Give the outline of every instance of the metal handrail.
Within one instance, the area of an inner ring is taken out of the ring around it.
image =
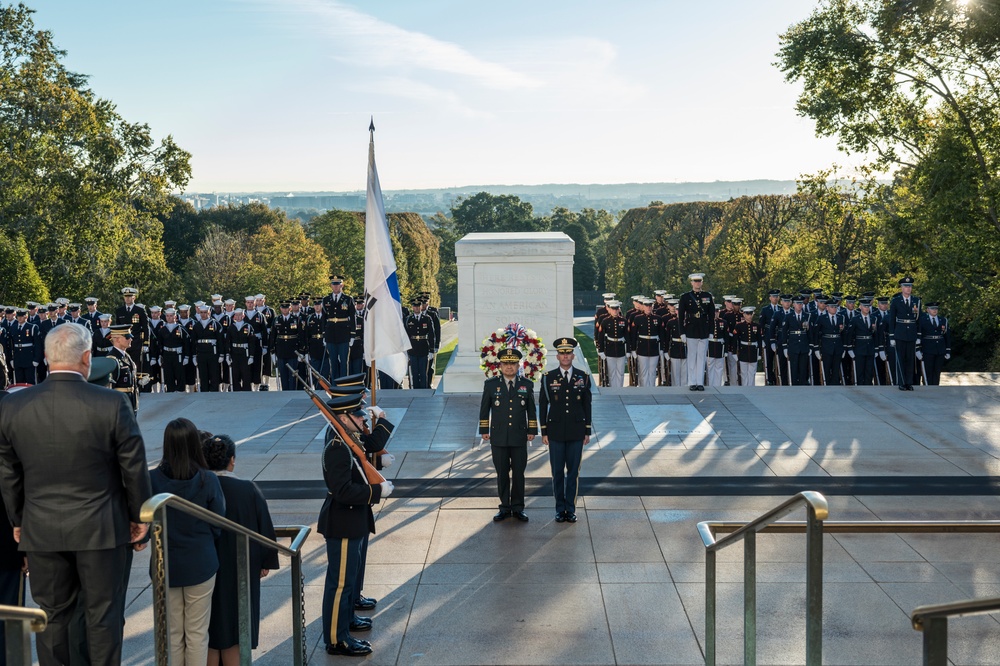
[[[966,616],[1000,611],[1000,598],[964,601],[917,607],[910,616],[914,629],[924,632],[923,646],[925,666],[943,666],[947,665],[947,617]],[[1000,521],[826,521],[821,524],[824,533],[839,534],[909,533],[913,534],[948,533],[1000,533]],[[735,521],[703,521],[697,525],[707,549],[710,542],[717,549],[733,542],[736,537],[762,521],[763,517],[751,523]],[[756,528],[757,532],[781,534],[809,533],[810,521],[783,521]],[[712,605],[712,644],[708,640],[708,608],[706,605],[706,663],[714,663],[714,604]],[[725,533],[729,535],[718,542],[714,541],[715,533]],[[793,499],[765,515],[771,515],[787,506]],[[712,651],[712,661],[709,661],[709,646]],[[706,551],[706,565],[709,559]],[[820,565],[820,586],[822,573]]]
[[[294,666],[306,666],[304,595],[304,583],[302,575],[301,548],[311,531],[310,526],[284,526],[274,528],[277,536],[292,538],[292,543],[287,547],[209,510],[170,493],[161,493],[150,498],[141,506],[140,521],[151,524],[153,599],[156,657],[156,666],[169,666],[169,649],[167,637],[169,633],[168,616],[166,609],[166,589],[169,585],[167,541],[167,507],[176,509],[236,535],[237,552],[240,666],[251,666],[252,660],[249,554],[249,542],[254,541],[291,557]]]
[[[699,522],[698,529],[705,547],[706,603],[705,628],[705,661],[707,666],[716,666],[716,613],[717,551],[742,541],[744,548],[744,663],[749,666],[756,665],[756,533],[767,531],[779,519],[801,507],[807,510],[806,581],[806,666],[820,666],[822,655],[822,613],[823,521],[829,516],[829,507],[824,495],[814,491],[803,491],[749,523],[726,523],[733,527],[729,535],[716,541],[713,522]]]
[[[47,615],[44,610],[18,606],[0,605],[0,620],[5,622],[4,632],[6,640],[6,663],[12,665],[18,665],[31,666],[32,660],[30,634],[44,631],[47,625]]]
[[[911,614],[911,621],[914,629],[923,633],[923,665],[928,666],[948,666],[948,633],[949,617],[962,617],[992,613],[1000,611],[1000,598],[985,598],[916,607]]]

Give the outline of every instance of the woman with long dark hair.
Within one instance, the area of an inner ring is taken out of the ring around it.
[[[207,467],[217,475],[225,498],[227,518],[270,539],[275,539],[275,532],[266,501],[258,487],[251,481],[238,478],[234,472],[236,461],[236,445],[229,435],[214,435],[202,441]],[[209,630],[209,666],[237,666],[240,662],[237,556],[236,535],[226,532],[217,542],[220,564],[212,600],[212,612]],[[251,606],[251,648],[256,650],[258,643],[260,615],[260,580],[272,570],[278,568],[278,553],[252,541],[249,545],[250,594]]]
[[[212,596],[219,564],[215,541],[220,531],[199,519],[168,507],[167,526],[168,572],[167,609],[169,617],[170,663],[175,666],[205,666],[208,656],[208,632],[212,607]],[[168,423],[164,432],[163,456],[159,465],[150,472],[153,493],[171,493],[220,515],[225,515],[225,502],[218,477],[207,470],[198,429],[189,419],[179,418]]]

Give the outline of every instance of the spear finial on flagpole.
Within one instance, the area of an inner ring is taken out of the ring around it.
[[[373,120],[373,116],[372,115],[369,129],[370,133],[374,134],[375,128]]]

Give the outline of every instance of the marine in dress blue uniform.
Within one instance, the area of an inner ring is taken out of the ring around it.
[[[576,504],[583,447],[589,443],[591,432],[591,408],[592,404],[591,383],[589,375],[573,366],[574,352],[578,343],[573,337],[563,337],[554,341],[560,366],[543,375],[540,388],[539,407],[539,419],[543,443],[549,447],[549,457],[556,508],[555,522],[577,522]]]
[[[533,382],[517,375],[518,366],[522,356],[517,349],[505,349],[498,355],[503,375],[485,380],[481,403],[479,425],[480,435],[490,443],[493,462],[497,473],[498,494],[500,501],[498,513],[493,518],[494,522],[499,522],[513,515],[521,522],[527,522],[529,518],[524,511],[524,473],[527,461],[527,442],[533,440],[538,430],[534,397]]]

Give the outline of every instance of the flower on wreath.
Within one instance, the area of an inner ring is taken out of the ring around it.
[[[499,328],[484,339],[481,348],[481,368],[488,378],[501,377],[499,355],[502,350],[508,348],[516,348],[521,352],[522,356],[518,373],[533,382],[539,381],[544,370],[547,351],[541,339],[534,330],[526,328],[518,323],[512,322],[503,328]]]

